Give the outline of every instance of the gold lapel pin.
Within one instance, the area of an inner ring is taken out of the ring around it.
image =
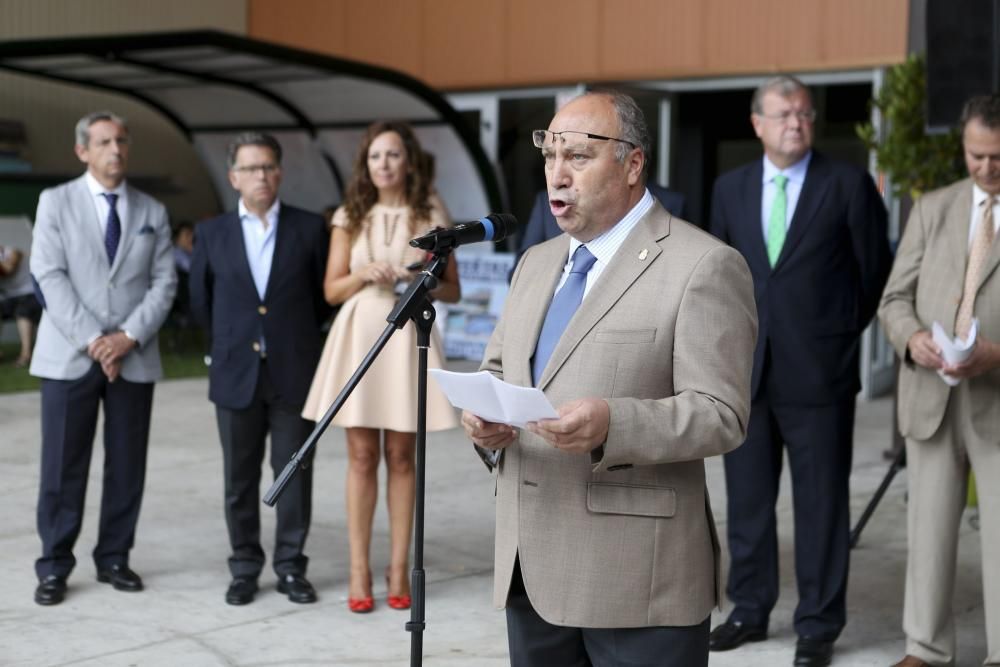
[[[648,254],[648,249],[644,248],[639,252],[638,257],[640,260],[644,260],[647,258]]]

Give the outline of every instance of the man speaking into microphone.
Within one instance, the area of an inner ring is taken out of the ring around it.
[[[511,665],[613,665],[695,667],[708,665],[709,612],[718,602],[719,547],[706,488],[703,458],[736,449],[746,434],[751,366],[757,326],[751,277],[743,257],[699,229],[668,214],[645,188],[645,172],[650,141],[643,115],[632,98],[610,91],[576,97],[558,112],[547,129],[532,132],[544,159],[550,208],[564,234],[529,249],[516,267],[503,313],[485,353],[481,368],[514,385],[539,387],[557,409],[559,418],[531,423],[522,431],[463,412],[462,425],[477,447],[503,451],[498,463],[494,603],[506,608]]]

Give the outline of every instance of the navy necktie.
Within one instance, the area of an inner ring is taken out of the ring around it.
[[[553,297],[548,310],[537,342],[532,365],[533,384],[537,384],[546,365],[564,330],[582,301],[588,273],[596,259],[585,246],[581,244],[575,252],[570,273],[563,285]]]
[[[109,210],[107,220],[105,235],[105,243],[106,251],[108,256],[109,264],[113,264],[120,240],[121,236],[121,223],[116,208],[116,203],[119,195],[112,193],[103,193],[109,205]]]

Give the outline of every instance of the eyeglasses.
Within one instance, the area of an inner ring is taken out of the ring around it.
[[[638,148],[638,146],[632,142],[622,139],[578,131],[567,131],[553,132],[546,130],[535,130],[531,132],[534,146],[538,148],[543,148],[554,143],[556,137],[561,138],[564,142],[568,139],[592,139],[604,141],[615,141],[624,143],[633,148]]]
[[[243,174],[253,175],[259,172],[264,175],[269,175],[279,170],[279,165],[271,163],[267,164],[250,165],[240,166],[235,166],[231,168],[232,171]]]
[[[767,119],[777,121],[783,124],[787,124],[793,115],[798,121],[803,123],[815,121],[817,115],[815,109],[810,109],[796,112],[790,110],[784,111],[780,113],[774,114],[757,113],[757,115]]]

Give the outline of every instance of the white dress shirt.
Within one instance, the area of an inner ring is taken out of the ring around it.
[[[241,197],[238,206],[238,213],[241,223],[247,259],[257,292],[262,301],[264,297],[272,265],[280,206],[280,201],[276,199],[265,215],[266,224],[255,214],[249,211]]]
[[[786,199],[786,217],[785,222],[787,230],[793,217],[804,182],[812,154],[810,150],[801,160],[785,169],[780,169],[771,162],[765,154],[763,158],[763,175],[762,179],[763,187],[761,202],[761,223],[763,237],[766,245],[768,237],[768,230],[771,211],[778,188],[774,180],[778,174],[783,174],[788,179],[785,185]]]
[[[110,205],[104,194],[115,194],[119,196],[116,202],[116,211],[124,229],[124,224],[128,217],[128,208],[124,179],[118,186],[110,190],[101,185],[88,170],[85,175],[85,181],[90,192],[94,203],[100,230],[101,240],[105,238]]]

